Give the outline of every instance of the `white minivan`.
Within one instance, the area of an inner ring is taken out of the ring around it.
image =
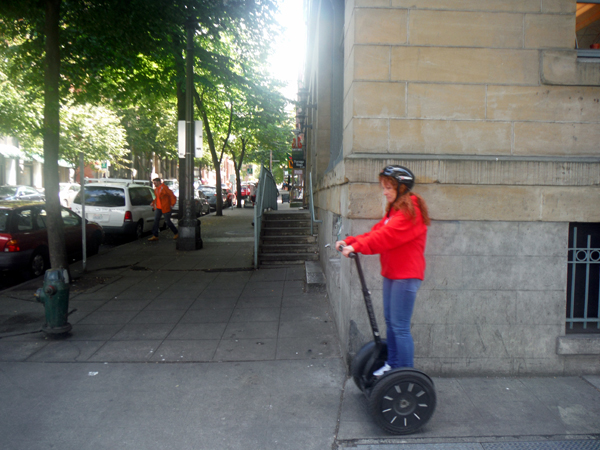
[[[131,235],[141,239],[143,234],[152,230],[154,223],[155,214],[151,205],[155,197],[153,189],[147,186],[126,180],[122,181],[101,181],[85,184],[85,207],[86,219],[97,223],[102,226],[106,234]],[[71,209],[81,216],[81,192],[79,192],[71,204]],[[164,220],[161,216],[160,228],[164,230]]]

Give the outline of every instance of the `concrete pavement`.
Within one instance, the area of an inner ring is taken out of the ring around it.
[[[417,434],[397,438],[378,429],[367,413],[365,398],[346,375],[327,298],[324,294],[303,292],[304,266],[251,270],[253,250],[252,209],[224,210],[224,217],[206,216],[202,219],[203,250],[178,253],[169,230],[162,233],[158,244],[142,240],[117,247],[88,259],[88,271],[82,274],[79,263],[71,267],[77,279],[71,291],[72,334],[64,340],[49,340],[39,330],[44,321],[43,305],[30,302],[39,279],[0,293],[0,447],[8,449],[316,449],[485,449],[495,445],[511,445],[515,448],[600,448],[600,377],[536,378],[434,378],[438,399],[437,411],[428,425]]]

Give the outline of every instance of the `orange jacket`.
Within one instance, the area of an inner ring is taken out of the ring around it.
[[[156,199],[152,202],[152,206],[160,210],[164,213],[168,213],[175,204],[177,200],[173,192],[165,184],[161,184],[155,188]]]

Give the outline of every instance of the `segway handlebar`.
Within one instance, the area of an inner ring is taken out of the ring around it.
[[[364,300],[373,334],[374,340],[378,347],[381,343],[381,339],[375,315],[369,290],[368,290],[360,262],[357,252],[350,252],[349,257],[355,260],[357,268],[362,289]],[[338,249],[340,252],[343,250],[343,246],[340,245]]]

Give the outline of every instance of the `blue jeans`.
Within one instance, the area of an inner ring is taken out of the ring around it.
[[[392,368],[405,367],[414,367],[414,344],[410,329],[412,315],[417,292],[421,284],[421,280],[417,279],[403,279],[395,280],[384,278],[383,289],[383,295],[384,313],[387,330],[387,345],[388,355],[387,362]]]
[[[159,233],[160,218],[163,214],[161,209],[155,209],[155,218],[153,226],[152,232],[154,236],[158,237]],[[164,218],[165,222],[170,229],[174,234],[178,234],[178,231],[171,220],[172,211],[168,211],[170,212],[164,213]]]

